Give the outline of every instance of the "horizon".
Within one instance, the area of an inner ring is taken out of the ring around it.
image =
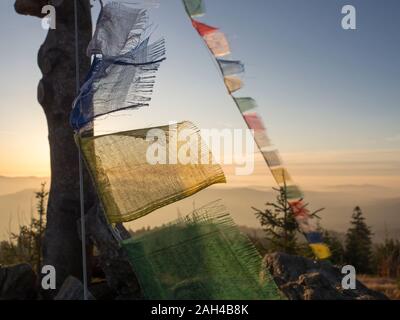
[[[310,203],[310,208],[314,210],[322,207],[326,208],[321,214],[321,226],[331,231],[342,233],[346,231],[350,220],[352,212],[355,206],[360,206],[363,210],[367,224],[371,226],[375,233],[374,238],[376,242],[382,242],[388,236],[396,238],[400,238],[400,217],[397,213],[400,206],[400,197],[391,190],[383,189],[379,185],[340,185],[328,187],[322,190],[305,190],[306,202]],[[247,185],[231,187],[222,185],[212,187],[186,199],[157,210],[135,222],[125,224],[134,231],[146,227],[156,227],[176,219],[181,214],[192,211],[194,207],[201,206],[220,198],[231,213],[232,217],[238,225],[253,228],[261,228],[250,207],[262,209],[267,201],[274,201],[276,193],[271,186]],[[14,186],[14,192],[4,192],[2,180],[0,176],[0,209],[3,213],[0,217],[0,239],[6,238],[9,227],[16,232],[20,224],[28,221],[35,208],[34,192],[38,190],[43,178],[30,178],[36,181],[28,187]],[[25,179],[20,177],[15,180]],[[340,198],[340,203],[336,200]]]

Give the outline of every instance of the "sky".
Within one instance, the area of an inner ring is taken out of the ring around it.
[[[324,185],[359,184],[374,184],[400,188],[400,110],[399,106],[400,52],[400,2],[396,0],[245,0],[205,0],[207,14],[199,19],[203,22],[218,27],[227,35],[232,51],[230,58],[242,60],[246,64],[245,86],[236,96],[250,96],[257,100],[260,113],[266,124],[269,136],[279,149],[295,180],[309,188],[319,188]],[[150,107],[109,117],[96,123],[97,133],[167,124],[171,121],[191,120],[200,128],[245,128],[244,122],[227,93],[213,59],[187,18],[180,0],[161,0],[159,7],[150,10],[150,19],[157,27],[152,38],[165,37],[167,47],[167,59],[161,66]],[[36,99],[36,88],[41,75],[37,63],[37,52],[46,35],[38,18],[15,15],[12,0],[0,2],[0,49],[2,53],[0,87],[2,98],[0,102],[0,176],[49,176],[49,160],[45,117]],[[256,173],[249,177],[231,176],[229,181],[236,185],[273,185],[271,176],[258,155]],[[352,4],[357,10],[357,30],[342,30],[341,25],[341,8],[346,4]],[[93,12],[94,22],[98,13],[98,3],[94,2]]]

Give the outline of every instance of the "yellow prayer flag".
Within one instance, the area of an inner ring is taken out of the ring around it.
[[[128,131],[100,136],[77,138],[78,142],[88,168],[94,181],[97,191],[110,223],[127,222],[141,217],[157,209],[192,195],[201,190],[213,184],[225,182],[225,177],[220,166],[213,163],[211,153],[201,139],[199,130],[189,122],[183,122],[176,125]],[[197,145],[192,153],[192,144],[187,143],[187,137]],[[178,139],[182,133],[185,139]],[[182,156],[186,162],[182,163]],[[203,162],[207,158],[212,160]],[[187,158],[188,150],[190,154]]]
[[[274,178],[279,185],[288,184],[290,181],[291,183],[291,178],[288,172],[285,168],[282,167],[278,168],[270,169]]]
[[[326,244],[322,243],[318,243],[320,244],[310,244],[310,246],[313,252],[317,258],[321,260],[329,258],[331,255],[330,249],[329,248]]]
[[[238,90],[242,87],[242,82],[239,77],[233,76],[228,76],[224,77],[225,84],[229,92],[232,93]]]

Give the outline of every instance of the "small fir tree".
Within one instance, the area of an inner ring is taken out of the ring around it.
[[[302,231],[295,219],[293,212],[293,208],[289,205],[287,195],[287,188],[285,186],[278,189],[272,188],[279,193],[278,194],[275,203],[270,202],[266,203],[267,208],[263,211],[253,208],[256,212],[256,216],[260,222],[266,234],[266,238],[270,243],[270,250],[284,252],[290,254],[302,254],[309,251],[306,245],[298,241],[297,236]],[[321,209],[309,214],[311,218],[315,217],[319,219],[317,213],[324,209]],[[309,206],[306,203],[304,207]]]
[[[346,235],[345,246],[345,257],[346,263],[354,266],[359,273],[370,273],[372,270],[372,233],[370,229],[367,225],[364,217],[361,208],[357,206],[354,208],[351,222],[351,226],[348,230]]]

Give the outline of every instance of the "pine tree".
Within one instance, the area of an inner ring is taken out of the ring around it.
[[[35,236],[36,251],[37,255],[36,260],[36,269],[38,273],[41,267],[42,261],[42,243],[44,232],[44,223],[46,212],[47,198],[50,193],[45,190],[46,183],[42,183],[40,191],[36,192],[35,196],[37,200],[37,211],[40,219],[32,219],[32,225],[35,230],[34,236]]]
[[[0,242],[0,264],[9,265],[7,264],[28,263],[32,265],[39,274],[42,262],[42,243],[45,225],[46,205],[48,194],[45,188],[45,183],[42,183],[40,191],[34,193],[37,200],[37,210],[38,218],[32,216],[29,225],[20,225],[18,233],[10,233],[10,237],[9,241],[4,241]]]
[[[258,219],[266,234],[266,239],[271,243],[270,247],[271,251],[278,251],[290,254],[302,254],[309,251],[307,246],[298,242],[297,235],[302,232],[294,217],[293,210],[287,200],[287,189],[285,185],[279,189],[273,188],[275,191],[279,192],[275,203],[268,202],[266,205],[267,207],[264,211],[254,208],[256,216]],[[310,217],[315,217],[319,218],[316,214],[324,209],[320,209],[310,214]]]
[[[377,245],[375,249],[374,256],[375,263],[378,275],[384,277],[399,278],[400,281],[400,241],[396,239],[392,239],[387,237],[383,243]]]
[[[342,265],[344,262],[344,254],[345,256],[344,248],[342,243],[338,237],[334,232],[323,230],[323,233],[322,231],[324,241],[330,249],[332,255],[329,259],[333,264],[338,265]]]
[[[354,266],[359,273],[368,273],[372,272],[372,239],[371,241],[372,233],[369,226],[368,227],[365,221],[361,208],[357,206],[354,208],[352,217],[351,226],[348,230],[346,235],[345,248],[345,257],[346,263]]]

